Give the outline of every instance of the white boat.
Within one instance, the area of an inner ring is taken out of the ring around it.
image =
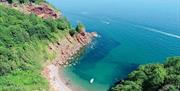
[[[107,21],[103,22],[108,25],[111,23]]]
[[[92,84],[94,82],[94,78],[91,78],[90,83]]]

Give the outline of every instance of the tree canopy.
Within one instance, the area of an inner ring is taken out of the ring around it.
[[[83,32],[85,31],[85,27],[82,23],[78,23],[77,27],[76,25],[76,30],[78,33]]]
[[[128,75],[128,79],[124,81],[122,81],[118,84],[110,89],[112,90],[110,91],[179,91],[180,87],[180,57],[170,57],[172,58],[168,58],[164,64],[152,64],[140,65],[138,69],[132,72]]]

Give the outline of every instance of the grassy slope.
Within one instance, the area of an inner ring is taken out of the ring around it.
[[[42,67],[45,62],[49,59],[52,59],[55,55],[47,53],[48,43],[53,42],[60,38],[63,38],[64,35],[68,33],[71,28],[69,23],[65,18],[54,20],[49,19],[45,20],[39,18],[34,15],[25,15],[22,13],[12,9],[6,8],[4,6],[0,6],[0,91],[25,91],[40,90],[40,91],[44,90],[48,90],[48,84],[46,80],[41,74]]]

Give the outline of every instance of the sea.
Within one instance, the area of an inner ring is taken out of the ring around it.
[[[63,69],[63,75],[64,73],[72,85],[79,89],[83,91],[108,91],[110,87],[120,80],[126,78],[130,72],[136,69],[139,65],[144,64],[159,63],[163,63],[166,58],[174,56],[180,56],[180,0],[46,0],[51,4],[62,12],[63,16],[66,16],[74,28],[81,21],[86,27],[86,31],[91,32],[96,31],[99,36],[93,40],[93,42],[86,47],[74,61],[73,65],[67,67]],[[93,79],[94,80],[91,84],[89,81]]]

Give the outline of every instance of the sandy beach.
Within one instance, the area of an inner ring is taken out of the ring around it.
[[[65,81],[64,83],[64,78],[63,80],[62,75],[60,78],[59,71],[59,67],[56,66],[52,64],[51,64],[47,66],[47,68],[49,71],[49,82],[50,84],[53,88],[50,90],[57,91],[72,91],[67,85]]]

